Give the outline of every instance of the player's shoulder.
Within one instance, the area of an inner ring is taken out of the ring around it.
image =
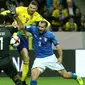
[[[47,34],[46,32],[47,37],[51,38],[55,36],[53,32],[48,30],[47,29]]]
[[[16,6],[16,11],[23,11],[27,10],[27,7],[21,6],[17,7]]]
[[[30,30],[35,31],[37,28],[37,26],[31,25],[27,26],[25,26],[25,29],[32,29]]]
[[[35,11],[34,16],[42,16],[37,12],[36,13]]]

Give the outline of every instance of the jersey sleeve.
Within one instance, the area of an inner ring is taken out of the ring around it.
[[[29,32],[32,33],[33,33],[33,31],[36,27],[37,26],[33,26],[29,25],[30,26],[25,26],[24,29]]]
[[[23,12],[20,12],[23,10],[19,7],[16,7],[16,14],[18,15]]]
[[[15,26],[11,26],[13,27],[7,27],[8,29],[11,33],[12,35],[14,32],[18,32],[18,28]]]
[[[52,33],[50,36],[50,38],[52,42],[55,46],[59,44],[58,40],[56,38],[55,40],[55,35]]]
[[[1,12],[0,14],[4,15],[5,16],[9,13],[11,12],[8,10],[5,11]]]

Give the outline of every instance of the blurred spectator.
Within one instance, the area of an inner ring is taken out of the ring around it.
[[[81,24],[78,30],[79,31],[81,31],[84,25],[85,21],[85,15],[83,14],[81,15],[80,24]]]
[[[24,6],[24,3],[22,2],[20,2],[18,6]]]
[[[50,15],[50,14],[48,9],[45,5],[43,9],[42,12],[43,10],[42,16],[47,19]]]
[[[83,25],[85,20],[85,15],[82,14],[81,17],[81,25]]]
[[[52,6],[53,0],[46,0],[46,6],[49,10]]]
[[[68,13],[66,9],[64,9],[61,3],[58,3],[58,8],[55,9],[52,14],[52,17],[56,18],[52,20],[52,27],[53,31],[58,31],[59,29],[59,28],[63,27],[63,25],[65,21],[68,16]]]
[[[45,5],[42,11],[42,16],[51,23],[53,17],[52,16],[53,9],[52,11],[52,9],[48,9]]]
[[[46,4],[46,0],[36,0],[38,3],[38,11],[42,16],[44,8]]]
[[[85,33],[85,21],[83,21],[83,26],[82,24],[79,31],[84,31]]]
[[[77,8],[75,4],[73,4],[72,0],[67,0],[67,7],[69,16],[74,16],[75,14],[75,12],[76,8]]]
[[[67,21],[64,27],[64,31],[77,31],[77,25],[74,21],[73,17],[71,16],[69,16],[69,18],[68,23]]]
[[[67,1],[71,1],[73,6],[76,7],[78,6],[75,5],[75,1],[73,0],[62,0],[62,4],[64,8],[67,8],[68,7],[67,3],[69,2]]]
[[[53,0],[53,5],[54,9],[56,9],[56,5],[59,3],[63,4],[62,3],[63,0]]]
[[[56,9],[56,5],[57,5],[59,1],[57,0],[53,0],[53,8]]]
[[[75,13],[74,19],[76,24],[77,24],[78,28],[79,31],[79,27],[81,26],[81,13],[79,8],[76,8]]]

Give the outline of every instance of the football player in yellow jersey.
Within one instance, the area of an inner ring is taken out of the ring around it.
[[[31,1],[28,7],[20,6],[16,8],[16,13],[19,18],[25,26],[28,25],[32,25],[36,23],[37,22],[41,21],[42,20],[46,20],[37,12],[36,12],[38,8],[38,3],[35,1]],[[18,47],[18,50],[24,62],[23,64],[22,71],[22,77],[23,85],[26,85],[26,79],[29,68],[28,67],[29,63],[28,48],[28,41],[25,35],[26,35],[26,32],[24,31],[22,36],[20,36],[21,43],[20,44]],[[13,24],[17,24],[16,20],[15,22],[14,20]],[[1,13],[5,15],[6,15],[6,12]],[[50,25],[50,24],[47,20],[48,24],[49,27]]]
[[[43,19],[41,15],[37,12],[36,12],[38,8],[38,6],[37,2],[33,1],[29,4],[28,8],[26,7],[20,6],[22,7],[17,7],[16,9],[16,13],[18,16],[22,21],[25,26],[28,25],[32,25],[36,23],[37,22],[41,21]],[[26,81],[25,83],[27,72],[28,74],[28,65],[29,61],[28,52],[28,44],[27,40],[25,36],[21,36],[21,38],[20,38],[22,42],[21,43],[18,48],[18,50],[23,58],[24,61],[22,71],[22,80],[24,85],[26,85]],[[50,25],[49,21],[48,23],[48,27]],[[14,24],[16,24],[16,21],[14,21]]]

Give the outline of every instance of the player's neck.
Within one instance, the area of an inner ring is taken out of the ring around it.
[[[40,35],[44,35],[47,31],[48,30],[45,30],[41,33],[39,32]]]

